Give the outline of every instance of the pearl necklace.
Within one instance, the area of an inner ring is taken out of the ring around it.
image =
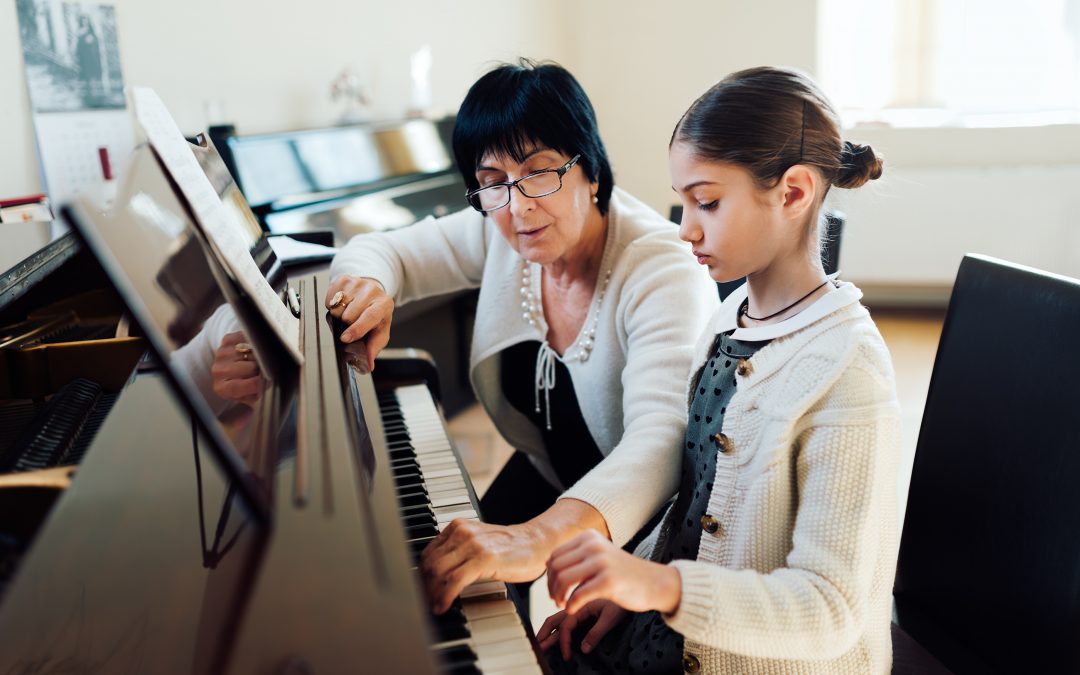
[[[563,360],[577,360],[581,362],[587,361],[595,344],[595,336],[602,304],[612,273],[610,268],[605,274],[600,286],[594,311],[591,321],[581,333],[578,339],[565,353]],[[522,298],[521,307],[523,312],[522,316],[524,321],[533,327],[538,327],[542,314],[542,307],[532,288],[532,276],[530,262],[523,260],[522,265],[520,294]]]
[[[540,395],[543,391],[546,411],[546,428],[552,430],[549,397],[550,390],[555,387],[555,360],[560,357],[550,348],[545,335],[538,351],[535,372],[535,409],[537,413],[541,412]],[[595,344],[594,340],[601,306],[611,275],[610,268],[606,273],[600,286],[592,321],[584,327],[578,340],[566,350],[563,360],[576,360],[582,363],[587,361]],[[533,279],[529,262],[522,259],[521,285],[520,292],[522,299],[521,305],[523,312],[522,317],[531,327],[537,327],[542,317],[542,307],[532,288]]]

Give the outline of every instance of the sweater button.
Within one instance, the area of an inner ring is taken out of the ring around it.
[[[683,655],[682,664],[683,670],[688,673],[698,673],[701,667],[698,659],[694,656],[690,654]]]
[[[707,514],[701,517],[700,522],[703,528],[707,533],[715,535],[719,532],[720,526],[718,519],[711,515]]]
[[[749,360],[744,358],[738,360],[736,368],[737,374],[742,377],[747,377],[753,373],[753,367]]]
[[[735,450],[733,442],[730,437],[723,433],[716,433],[712,438],[721,453],[726,454],[731,454]]]

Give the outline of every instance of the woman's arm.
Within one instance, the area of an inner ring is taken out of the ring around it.
[[[480,284],[489,245],[489,227],[480,214],[472,209],[466,209],[437,219],[429,217],[411,226],[389,232],[364,234],[352,238],[333,260],[330,271],[331,280],[335,281],[343,275],[377,280],[396,305],[425,297],[475,287]]]
[[[561,499],[577,499],[593,506],[609,525],[612,542],[622,547],[664,504],[677,489],[687,414],[687,384],[694,355],[694,345],[719,305],[716,287],[687,249],[676,242],[664,240],[634,247],[627,262],[632,270],[619,298],[626,338],[626,364],[622,374],[624,435],[609,455],[563,495]]]
[[[388,233],[372,233],[354,237],[335,258],[331,266],[331,281],[324,295],[324,305],[348,327],[339,338],[346,343],[365,339],[370,369],[375,367],[375,358],[388,342],[395,305],[424,297],[479,286],[487,254],[487,227],[480,213],[468,209],[439,219],[428,218],[412,226]]]

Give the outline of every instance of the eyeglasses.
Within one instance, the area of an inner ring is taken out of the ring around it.
[[[581,157],[578,153],[560,168],[541,170],[528,174],[514,181],[488,185],[466,193],[466,198],[471,207],[484,214],[500,209],[508,205],[510,201],[510,189],[515,187],[527,198],[539,198],[552,194],[562,189],[562,176],[575,165]]]

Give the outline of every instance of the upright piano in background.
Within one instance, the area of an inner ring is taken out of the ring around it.
[[[79,362],[111,373],[93,424],[60,425],[70,409],[53,405],[59,393],[29,390],[38,380],[16,381],[13,352],[4,352],[8,391],[26,395],[33,423],[2,423],[8,434],[67,447],[84,446],[78,453],[60,452],[0,476],[0,532],[4,565],[0,605],[0,672],[311,673],[542,673],[527,620],[522,620],[504,583],[478,583],[442,618],[428,615],[416,584],[414,562],[427,541],[453,517],[477,517],[476,496],[448,437],[430,363],[400,355],[381,360],[372,375],[361,347],[342,345],[322,306],[326,272],[293,272],[305,365],[299,367],[257,328],[259,316],[221,285],[222,274],[148,151],[131,164],[141,180],[117,197],[127,222],[80,207],[64,211],[96,256],[69,235],[4,276],[3,288],[21,288],[21,296],[0,309],[4,325],[31,322],[38,307],[65,305],[73,294],[96,290],[115,322],[92,333]],[[251,411],[234,406],[206,425],[208,405],[158,360],[140,360],[145,346],[164,356],[163,339],[195,330],[212,309],[228,307],[239,314],[267,384]],[[150,329],[155,309],[145,304],[155,293],[192,324]],[[118,273],[118,258],[149,264],[140,287],[130,266]],[[103,368],[104,343],[127,346],[113,364]],[[86,370],[71,374],[72,381],[93,379]],[[64,427],[77,438],[53,438]],[[167,246],[150,245],[167,236],[176,238]],[[167,257],[155,263],[151,250]]]

